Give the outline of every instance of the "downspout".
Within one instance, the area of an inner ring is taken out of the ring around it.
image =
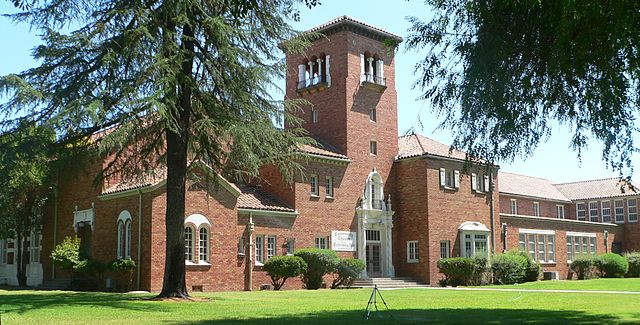
[[[496,251],[495,230],[495,224],[494,203],[494,190],[493,173],[490,173],[489,185],[490,191],[490,197],[489,202],[490,208],[490,212],[491,234],[491,238],[492,252],[494,255]]]
[[[139,189],[139,196],[138,221],[138,229],[137,252],[137,273],[136,286],[137,290],[141,290],[141,253],[142,223],[142,189]]]
[[[248,243],[245,254],[246,259],[245,272],[246,275],[244,289],[246,291],[252,291],[253,277],[253,269],[254,265],[252,252],[254,251],[253,246],[253,242],[252,238],[254,227],[252,216],[252,214],[250,211],[249,217],[249,221],[245,229],[246,236],[247,236]]]
[[[52,249],[54,249],[56,245],[57,241],[57,231],[58,209],[58,197],[59,175],[59,170],[56,170],[56,180],[54,190],[54,214],[53,237],[53,242]],[[52,267],[51,272],[51,276],[52,280],[55,280],[55,266],[52,262],[51,267]]]

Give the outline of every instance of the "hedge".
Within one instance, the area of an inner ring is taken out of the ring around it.
[[[526,257],[520,254],[505,253],[503,254],[499,254],[494,256],[491,263],[491,268],[493,272],[494,284],[512,284],[525,282],[529,263]]]
[[[595,261],[595,264],[599,270],[602,276],[606,278],[622,278],[627,272],[629,268],[629,264],[626,258],[618,254],[614,253],[609,253],[605,254],[599,255]]]
[[[479,284],[483,274],[486,270],[487,259],[481,258],[453,257],[455,258],[448,258],[442,259],[437,262],[437,265],[441,273],[442,273],[446,276],[441,282],[442,285],[449,285],[454,286]]]
[[[640,252],[630,252],[623,255],[627,260],[629,266],[628,269],[626,276],[629,277],[640,277]]]
[[[593,255],[579,255],[574,257],[572,262],[570,268],[576,275],[579,280],[583,280],[591,278],[595,275],[595,270],[597,257]]]

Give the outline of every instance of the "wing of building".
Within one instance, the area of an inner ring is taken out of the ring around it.
[[[291,253],[298,248],[313,247],[334,249],[340,256],[359,258],[367,264],[361,278],[382,277],[410,277],[435,286],[442,277],[436,265],[438,259],[456,256],[487,256],[511,249],[522,249],[538,260],[549,277],[567,278],[569,262],[577,255],[640,249],[636,190],[614,179],[557,184],[544,179],[507,173],[432,139],[416,134],[398,137],[397,114],[393,46],[403,41],[400,37],[344,15],[312,29],[327,36],[315,41],[305,54],[287,54],[286,98],[305,98],[314,106],[298,113],[304,127],[318,141],[318,145],[300,147],[305,173],[296,177],[292,184],[285,184],[274,166],[263,166],[260,181],[250,185],[233,184],[201,163],[193,169],[200,176],[189,181],[186,199],[185,231],[185,260],[188,288],[195,291],[250,290],[271,282],[261,267],[271,257]],[[85,168],[60,170],[56,194],[47,211],[41,233],[33,235],[29,241],[29,285],[48,284],[70,278],[71,274],[52,265],[50,255],[53,247],[70,235],[81,238],[83,255],[105,262],[130,257],[137,263],[130,289],[159,291],[162,286],[165,251],[165,172],[161,170],[140,179],[114,179],[93,187],[92,182],[104,161],[86,161]],[[0,282],[16,284],[14,244],[11,240],[0,241]],[[292,278],[286,288],[300,288],[300,282]],[[119,280],[114,278],[110,285],[117,286]]]

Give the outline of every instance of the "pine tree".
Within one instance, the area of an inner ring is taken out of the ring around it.
[[[190,161],[202,160],[217,171],[225,170],[236,178],[255,176],[263,164],[275,164],[288,179],[299,166],[291,157],[298,144],[308,140],[292,113],[301,106],[297,100],[285,103],[272,98],[269,91],[276,87],[273,81],[283,76],[284,68],[279,49],[295,52],[302,49],[306,41],[287,24],[298,16],[296,0],[239,1],[233,0],[184,0],[148,1],[112,0],[94,1],[17,1],[13,3],[23,11],[11,16],[15,21],[27,23],[42,33],[43,44],[34,49],[34,58],[41,63],[38,67],[0,79],[0,86],[11,95],[9,102],[3,106],[5,119],[0,126],[6,132],[14,130],[21,119],[38,120],[54,127],[61,143],[82,144],[104,156],[114,157],[99,177],[107,178],[116,174],[125,177],[140,177],[166,165],[166,259],[163,287],[160,297],[188,297],[185,284],[184,241],[185,185]],[[283,125],[285,118],[289,127],[280,130],[274,125]],[[229,156],[240,157],[230,164]],[[306,4],[313,5],[316,1],[306,0]]]

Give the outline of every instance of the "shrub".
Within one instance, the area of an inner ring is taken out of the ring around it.
[[[605,254],[599,255],[596,261],[596,265],[603,277],[610,278],[619,278],[623,277],[627,272],[629,268],[629,264],[626,258],[618,254],[614,253],[609,253]]]
[[[508,253],[498,254],[494,256],[491,264],[491,268],[493,272],[494,283],[499,284],[512,284],[525,282],[529,265],[527,257],[526,257],[521,254],[506,252]]]
[[[275,290],[279,290],[288,278],[298,276],[306,270],[307,264],[301,257],[295,256],[274,256],[267,260],[264,265],[264,269],[270,277]]]
[[[452,258],[448,258],[442,259],[437,262],[437,265],[441,273],[445,274],[445,279],[441,284],[454,286],[463,285],[467,285],[471,283],[473,279],[477,277],[477,270],[478,266],[474,261],[474,259],[465,257],[456,257]]]
[[[126,273],[132,271],[136,266],[136,262],[129,258],[121,258],[123,259],[118,259],[113,261],[109,264],[109,268],[113,271]]]
[[[339,263],[339,259],[333,250],[312,248],[307,248],[295,251],[294,255],[302,258],[307,264],[307,268],[301,275],[301,279],[304,284],[306,289],[317,289],[322,286],[323,276],[334,271]]]
[[[339,286],[343,286],[350,287],[353,282],[362,272],[366,267],[364,262],[358,259],[349,258],[345,259],[341,259],[337,266],[336,270],[334,272],[334,279],[330,288],[334,289]]]
[[[640,252],[631,252],[623,254],[625,255],[623,256],[627,259],[628,265],[627,277],[640,277]]]
[[[588,279],[594,276],[595,272],[595,262],[596,258],[592,255],[580,255],[575,257],[574,257],[570,267],[573,272],[576,273],[578,280],[583,280]]]
[[[51,254],[51,257],[54,263],[62,268],[67,270],[72,269],[81,261],[80,254],[80,239],[77,237],[72,238],[67,236],[60,244],[56,245]]]

